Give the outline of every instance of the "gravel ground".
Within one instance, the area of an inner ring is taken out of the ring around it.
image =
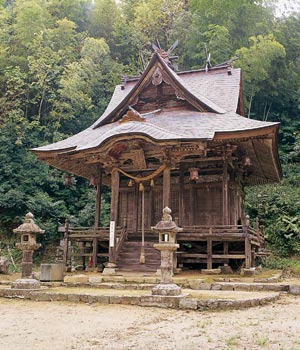
[[[0,350],[6,350],[100,350],[154,349],[159,350],[194,350],[198,349],[213,350],[273,349],[290,350],[300,350],[300,298],[285,296],[275,304],[242,310],[211,312],[183,311],[164,309],[116,305],[109,305],[38,302],[0,299]]]

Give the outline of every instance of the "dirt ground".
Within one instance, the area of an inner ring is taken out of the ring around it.
[[[97,350],[127,350],[131,349],[180,350],[194,350],[198,349],[213,350],[273,349],[292,350],[300,350],[300,298],[286,296],[275,304],[242,310],[211,312],[183,311],[153,308],[145,308],[133,306],[61,303],[37,302],[0,299],[0,350],[6,350]]]

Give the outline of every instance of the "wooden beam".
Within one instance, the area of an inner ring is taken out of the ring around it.
[[[228,247],[229,249],[229,243],[228,241],[224,241],[223,244],[223,252],[224,256],[227,256],[229,251]]]
[[[247,236],[245,239],[245,266],[247,269],[251,268],[252,264],[251,247],[251,243],[249,238]]]
[[[114,169],[111,174],[111,216],[110,220],[115,222],[115,227],[117,227],[118,211],[119,194],[120,176],[120,172],[115,169]],[[115,252],[116,241],[116,237],[114,237],[115,241],[114,243],[114,247],[109,247],[109,262],[111,263],[115,263],[115,256],[114,252]]]
[[[140,207],[139,202],[139,192],[140,194],[139,188],[139,184],[136,184],[135,189],[135,200],[134,204],[135,222],[135,229],[136,233],[138,232],[139,228],[139,211]]]
[[[93,260],[93,264],[92,264],[93,269],[96,269],[97,265],[97,261],[98,247],[98,242],[97,238],[94,238],[93,241],[93,256],[92,254]]]
[[[97,186],[96,202],[95,217],[95,228],[100,227],[101,206],[101,201],[102,183],[102,172],[100,169],[99,176],[99,180]]]
[[[213,239],[209,238],[207,240],[207,269],[212,269],[212,240]]]
[[[223,184],[222,182],[223,188],[223,225],[228,225],[229,223],[229,219],[228,200],[228,161],[225,155],[223,163]]]
[[[170,207],[170,187],[171,181],[170,177],[171,175],[170,168],[165,168],[163,172],[163,208],[167,207],[166,206]]]
[[[184,219],[185,215],[184,214],[184,169],[182,164],[180,164],[179,183],[179,226],[184,227],[185,222]]]

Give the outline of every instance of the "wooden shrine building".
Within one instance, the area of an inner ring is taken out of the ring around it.
[[[155,270],[159,264],[159,256],[152,244],[158,239],[149,229],[161,220],[162,210],[166,205],[172,209],[172,215],[183,230],[177,237],[180,248],[177,254],[178,265],[185,268],[210,268],[225,264],[252,267],[263,245],[263,239],[258,226],[251,228],[244,212],[244,186],[272,183],[281,180],[281,171],[277,151],[277,136],[279,124],[245,118],[242,91],[241,71],[227,64],[207,69],[179,72],[173,72],[169,59],[163,52],[156,52],[140,77],[129,77],[116,87],[110,102],[102,116],[89,128],[62,141],[32,150],[39,159],[58,169],[95,181],[97,190],[95,227],[88,229],[69,229],[66,234],[67,240],[78,246],[72,254],[92,258],[93,266],[106,261],[115,262],[119,268],[135,270]],[[111,186],[111,228],[103,228],[99,222],[101,207],[101,189],[103,184]]]

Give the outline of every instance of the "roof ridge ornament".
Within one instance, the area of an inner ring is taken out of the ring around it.
[[[161,71],[159,67],[157,67],[154,72],[152,76],[152,84],[156,86],[160,85],[161,84],[163,80],[163,76]]]
[[[162,59],[166,62],[169,67],[176,71],[178,71],[178,67],[176,63],[174,61],[179,58],[177,57],[179,56],[170,56],[170,55],[175,49],[178,45],[179,41],[177,39],[170,48],[166,51],[162,49],[158,40],[157,38],[156,43],[157,41],[157,45],[153,43],[152,46],[153,49],[155,53],[158,53]]]
[[[128,106],[128,110],[129,109],[119,122],[119,124],[123,124],[124,123],[133,121],[138,122],[146,122],[146,119],[142,117],[142,116],[140,113],[130,106]]]

